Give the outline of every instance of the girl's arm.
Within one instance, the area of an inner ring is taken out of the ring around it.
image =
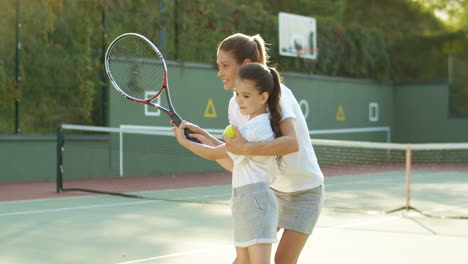
[[[194,133],[190,134],[193,138],[197,139],[200,143],[206,145],[202,147],[197,147],[190,145],[186,142],[182,143],[185,145],[180,144],[185,147],[197,155],[209,159],[211,155],[203,154],[210,151],[213,151],[208,148],[214,149],[218,146],[223,145],[224,147],[224,142],[221,141],[214,137],[206,131],[202,129],[198,126],[192,123],[187,122],[183,121],[180,126],[180,130],[187,128]],[[216,159],[216,162],[225,169],[231,172],[233,171],[233,163],[232,159],[228,156],[228,158],[224,158]],[[179,134],[174,130],[177,128],[173,128],[175,133],[179,144],[181,139],[185,141],[185,136],[179,139]],[[217,155],[216,153],[212,155]],[[191,146],[189,147],[185,146]]]
[[[198,143],[188,140],[185,135],[182,124],[180,127],[174,127],[173,130],[179,144],[186,148],[195,154],[206,159],[211,160],[215,160],[229,158],[229,157],[226,151],[225,144],[219,144],[215,146],[212,144],[208,144]],[[197,134],[191,134],[191,137],[197,139],[201,142],[206,142],[207,138],[203,135]],[[207,140],[210,142],[212,141],[209,139]]]
[[[298,141],[296,136],[296,132],[293,118],[286,118],[280,122],[280,128],[282,136],[275,139],[271,141],[252,143],[247,142],[242,136],[237,128],[235,126],[236,135],[232,140],[224,136],[223,137],[227,151],[228,151],[234,154],[241,155],[272,156],[284,155],[296,152],[299,150],[299,146]]]
[[[233,160],[231,158],[227,158],[225,159],[220,159],[216,160],[217,163],[225,169],[229,171],[230,172],[234,171],[233,170]]]
[[[179,127],[182,129],[187,128],[191,131],[193,132],[193,136],[194,138],[198,137],[195,135],[198,134],[211,142],[212,143],[207,145],[211,145],[216,146],[221,145],[225,143],[219,140],[208,132],[198,126],[194,124],[189,122],[183,121],[180,125]]]
[[[233,160],[230,158],[227,158],[223,159],[217,159],[216,162],[225,169],[232,173],[233,169]],[[199,134],[192,134],[192,137],[196,139],[203,144],[214,147],[215,145],[209,140],[205,137]]]

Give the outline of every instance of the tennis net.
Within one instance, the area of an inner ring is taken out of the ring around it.
[[[446,218],[468,218],[468,144],[464,143],[436,144],[407,144],[341,141],[325,140],[312,140],[321,167],[326,177],[326,194],[325,207],[346,210],[362,210],[368,212],[379,212],[388,213],[403,210],[413,210],[428,216]]]
[[[317,157],[325,176],[325,208],[341,210],[387,213],[402,210],[415,210],[428,216],[462,218],[468,216],[468,143],[434,144],[404,144],[327,140],[312,140]],[[115,128],[72,125],[63,125],[58,129],[57,142],[57,191],[84,190],[105,193],[122,194],[123,189],[109,187],[109,182],[115,181],[116,185],[133,186],[139,182],[170,174],[173,181],[181,181],[181,187],[194,187],[183,182],[193,180],[187,173],[197,173],[206,175],[223,171],[215,162],[205,160],[186,150],[177,143],[170,128],[134,126],[123,126]],[[128,197],[187,201],[186,197],[195,202],[220,202],[221,195],[224,204],[228,203],[230,193],[229,180],[216,182],[218,175],[207,178],[197,186],[205,186],[203,193],[209,192],[206,186],[225,185],[221,188],[216,186],[212,195],[199,195],[197,188],[186,188],[183,196],[178,191],[168,196],[160,196],[164,191],[152,197],[148,192],[136,194],[125,192]],[[213,129],[209,131],[218,137],[223,133],[221,129]],[[89,182],[88,188],[75,188],[85,180]],[[155,186],[143,186],[150,189]]]

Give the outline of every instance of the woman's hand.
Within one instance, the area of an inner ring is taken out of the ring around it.
[[[225,142],[227,151],[237,155],[250,155],[247,153],[248,148],[247,147],[249,143],[248,142],[242,135],[239,130],[236,126],[232,126],[235,132],[235,137],[233,138],[229,138],[224,135],[222,137]]]

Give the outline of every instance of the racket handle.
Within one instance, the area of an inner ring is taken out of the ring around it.
[[[200,143],[198,140],[189,136],[191,133],[191,131],[189,129],[185,128],[184,131],[184,133],[187,139],[189,139],[191,141],[198,143]]]
[[[182,121],[182,120],[175,112],[170,116],[171,118],[177,126],[181,126],[180,125]],[[197,139],[190,137],[191,131],[189,129],[185,128],[184,131],[184,133],[187,139],[189,139],[191,141],[198,143],[200,143]]]
[[[182,121],[182,120],[178,115],[177,113],[173,112],[171,113],[173,114],[169,113],[170,115],[170,117],[174,122],[176,126],[180,126],[180,125]]]

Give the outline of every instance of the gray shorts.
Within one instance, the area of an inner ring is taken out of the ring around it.
[[[263,182],[243,186],[233,189],[231,204],[234,233],[234,243],[236,247],[247,247],[256,244],[269,244],[277,242],[276,233],[278,222],[278,205],[276,197],[272,190]]]
[[[278,199],[279,209],[279,223],[278,227],[307,234],[311,234],[320,214],[323,203],[323,185],[315,188],[291,193],[280,192],[273,189]]]

